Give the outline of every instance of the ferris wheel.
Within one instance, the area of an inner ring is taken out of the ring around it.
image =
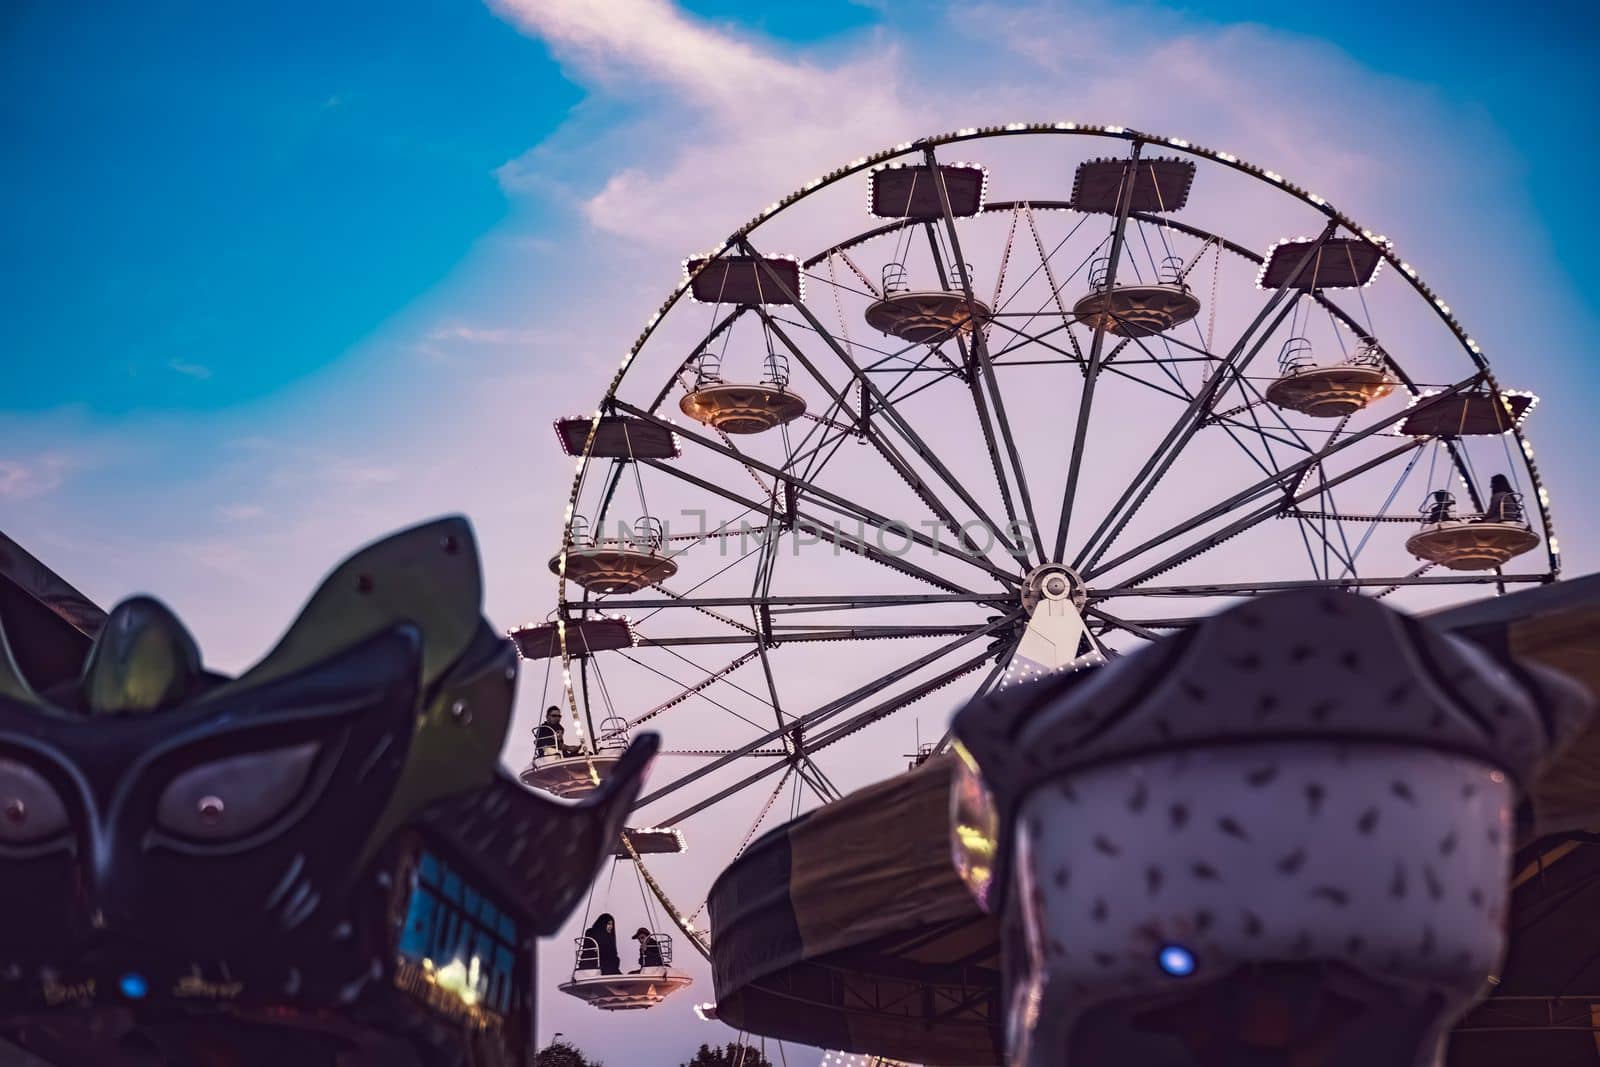
[[[523,780],[568,797],[594,787],[638,727],[661,731],[664,750],[634,822],[681,833],[697,857],[627,855],[691,946],[706,948],[702,906],[714,876],[766,826],[901,769],[940,747],[948,713],[979,693],[1044,673],[1093,667],[1247,597],[1297,586],[1343,588],[1418,610],[1558,577],[1558,546],[1525,424],[1535,398],[1506,388],[1452,311],[1388,241],[1289,179],[1223,151],[1121,127],[1054,123],[968,129],[897,145],[811,180],[697,258],[639,336],[591,413],[557,422],[558,441],[577,466],[551,566],[558,586],[550,615],[512,633],[526,658],[547,660],[546,702],[567,713],[570,744],[543,745]]]

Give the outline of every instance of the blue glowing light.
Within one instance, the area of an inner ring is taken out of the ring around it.
[[[1158,965],[1162,971],[1169,975],[1177,977],[1186,977],[1195,971],[1197,964],[1194,955],[1187,949],[1178,945],[1166,945],[1160,949],[1157,959]]]
[[[131,972],[122,976],[119,982],[119,987],[124,996],[130,999],[142,999],[148,994],[148,984],[145,978],[139,974]]]

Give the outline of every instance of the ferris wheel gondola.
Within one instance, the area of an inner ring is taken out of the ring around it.
[[[574,941],[574,962],[570,978],[558,987],[561,992],[604,1011],[630,1011],[654,1008],[672,995],[694,984],[691,976],[676,967],[674,960],[674,938],[654,921],[655,911],[641,876],[639,891],[648,925],[640,926],[632,937],[633,948],[625,951],[618,943],[617,922],[610,912],[602,912],[593,925]],[[675,831],[623,829],[620,839],[620,851],[613,861],[613,883],[617,863],[638,862],[638,857],[647,852],[682,852],[682,836]],[[628,969],[624,960],[638,964]],[[606,899],[612,895],[608,883]]]
[[[559,733],[544,723],[535,728],[535,752],[528,766],[519,775],[524,784],[564,799],[572,799],[584,796],[597,790],[620,760],[631,741],[627,721],[615,715],[601,721],[592,752],[563,747]]]

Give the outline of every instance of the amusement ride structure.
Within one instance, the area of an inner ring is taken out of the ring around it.
[[[556,601],[546,617],[511,632],[525,658],[545,661],[545,702],[565,715],[567,746],[543,742],[523,782],[568,798],[601,784],[632,730],[660,730],[665,746],[633,820],[681,833],[699,859],[646,861],[626,834],[621,849],[687,948],[709,952],[701,914],[712,876],[786,809],[791,815],[899,771],[913,707],[943,723],[948,708],[1027,678],[1102,664],[1254,597],[1290,589],[1347,590],[1413,612],[1558,578],[1559,545],[1525,425],[1535,398],[1507,388],[1452,310],[1393,245],[1312,190],[1225,151],[1117,126],[1019,122],[899,143],[807,182],[698,257],[647,323],[591,412],[556,422],[557,444],[576,464],[553,556]],[[632,999],[610,977],[588,996],[582,944],[568,990],[603,1007],[650,1006],[683,984],[634,976]]]

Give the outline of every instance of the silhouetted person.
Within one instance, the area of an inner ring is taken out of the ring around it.
[[[1426,524],[1442,523],[1454,520],[1454,511],[1455,501],[1453,496],[1448,490],[1436,490],[1431,495],[1431,499],[1424,505],[1422,521]]]
[[[544,720],[535,730],[536,751],[540,755],[552,755],[566,757],[577,755],[581,750],[577,747],[568,747],[564,741],[564,727],[559,706],[550,706],[546,711]]]
[[[664,959],[659,940],[646,928],[641,926],[632,938],[640,943],[640,968],[659,967],[665,966]]]
[[[1491,522],[1520,523],[1526,520],[1520,500],[1505,475],[1497,474],[1491,477],[1490,486],[1490,499],[1482,521]]]
[[[616,939],[614,918],[608,913],[602,913],[585,932],[584,936],[593,942],[596,958],[591,962],[597,964],[602,974],[621,974],[620,959]]]

